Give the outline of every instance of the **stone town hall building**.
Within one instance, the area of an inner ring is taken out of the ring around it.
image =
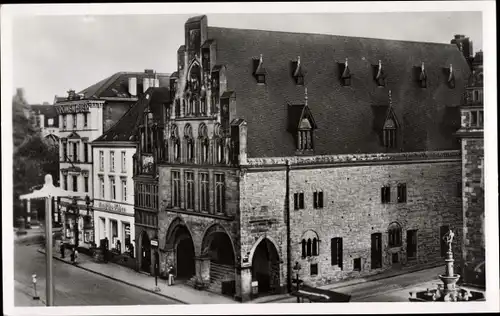
[[[176,265],[178,278],[210,282],[209,289],[232,294],[238,300],[247,301],[253,297],[252,287],[257,285],[259,294],[285,291],[291,287],[296,261],[301,265],[300,278],[310,285],[320,285],[379,273],[384,270],[441,263],[445,249],[442,238],[447,228],[455,229],[457,255],[462,233],[461,166],[460,143],[455,134],[460,127],[460,105],[465,84],[470,72],[467,62],[457,45],[255,30],[209,27],[206,16],[192,17],[185,23],[185,44],[178,49],[178,69],[171,77],[171,102],[146,111],[139,136],[141,143],[136,159],[136,180],[146,171],[154,189],[145,197],[152,207],[143,210],[149,220],[148,224],[136,228],[138,259],[142,269],[153,271],[155,259],[162,274],[170,263]],[[150,247],[150,240],[158,240],[158,247]]]

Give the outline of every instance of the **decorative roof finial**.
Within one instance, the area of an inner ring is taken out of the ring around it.
[[[453,71],[452,64],[450,64],[450,73],[454,72]]]
[[[349,66],[348,65],[348,59],[346,56],[345,63],[345,67]]]
[[[305,87],[305,93],[304,91],[305,95],[304,99],[305,97],[305,105],[307,108],[308,104],[308,100],[307,87]]]
[[[260,63],[264,62],[263,61],[263,56],[264,55],[260,54]]]
[[[390,89],[388,93],[389,97],[389,106],[392,107],[392,92]]]
[[[379,71],[382,67],[382,63],[380,59],[379,62]]]
[[[422,62],[422,67],[421,65],[422,71],[423,73],[425,69],[425,68],[423,60]]]
[[[300,65],[300,56],[298,56],[297,59],[297,65]]]

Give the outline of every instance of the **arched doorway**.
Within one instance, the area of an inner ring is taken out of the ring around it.
[[[177,273],[177,278],[182,280],[186,280],[192,277],[195,273],[195,267],[194,256],[195,258],[194,244],[191,236],[188,230],[185,225],[181,225],[176,228],[174,236],[175,240],[176,261]]]
[[[280,282],[280,263],[278,251],[272,242],[265,237],[257,246],[253,255],[252,262],[252,281],[258,281],[258,291],[260,295],[265,294],[274,294],[279,292]]]
[[[143,271],[150,273],[151,261],[151,248],[150,241],[149,237],[145,231],[144,230],[141,234],[141,265],[140,269]]]

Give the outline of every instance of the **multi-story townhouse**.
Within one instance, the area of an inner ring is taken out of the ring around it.
[[[149,87],[165,85],[165,74],[158,74],[151,70],[145,70],[145,72],[119,72],[85,89],[78,94],[72,90],[68,92],[68,97],[64,101],[59,97],[55,97],[57,109],[59,115],[61,171],[60,184],[62,188],[71,191],[86,193],[91,201],[95,192],[93,174],[93,158],[91,142],[110,129],[130,108]],[[72,244],[88,248],[97,242],[94,237],[94,219],[92,213],[92,204],[88,207],[85,199],[69,198],[62,198],[60,202],[61,218],[64,224],[65,233],[63,237]]]
[[[40,129],[42,137],[48,141],[55,145],[59,145],[59,121],[58,123],[59,116],[56,109],[56,106],[46,103],[40,105],[30,105],[31,110],[30,116],[33,121],[34,125]]]
[[[446,246],[442,238],[449,227],[454,229],[458,240],[455,251],[460,249],[462,224],[461,200],[457,191],[461,178],[460,145],[454,134],[460,126],[460,99],[470,71],[466,60],[457,45],[282,32],[209,27],[205,16],[189,18],[185,25],[185,44],[178,49],[178,68],[171,78],[173,99],[165,129],[165,139],[159,139],[155,146],[165,153],[158,161],[158,228],[149,262],[157,260],[161,273],[170,263],[176,266],[179,279],[195,278],[210,283],[209,289],[233,295],[236,300],[251,300],[254,286],[258,295],[290,290],[296,274],[306,283],[315,286],[331,283],[342,279],[357,278],[403,267],[441,264]],[[138,245],[148,243],[152,236],[140,233],[136,230]],[[148,147],[147,128],[140,145]]]
[[[485,287],[485,217],[484,172],[485,168],[484,151],[484,118],[483,81],[483,52],[479,51],[471,61],[472,73],[467,83],[465,95],[461,109],[461,126],[457,133],[461,139],[462,167],[461,197],[463,201],[463,220],[462,259],[462,274],[464,283]]]

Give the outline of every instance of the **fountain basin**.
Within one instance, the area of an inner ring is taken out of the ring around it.
[[[414,293],[410,292],[410,296],[409,301],[412,302],[442,302],[446,301],[445,298],[444,291],[441,287],[440,289],[430,289],[432,290],[414,292]],[[456,290],[457,294],[456,301],[485,301],[484,293],[476,291],[458,288]],[[468,297],[465,299],[466,295]]]

